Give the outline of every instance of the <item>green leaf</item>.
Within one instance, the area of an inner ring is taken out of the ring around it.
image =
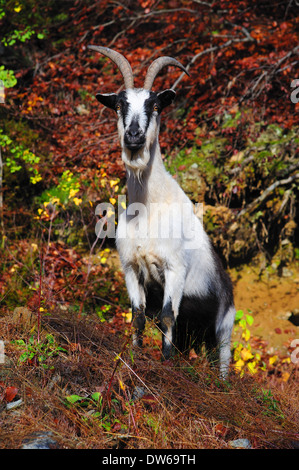
[[[102,396],[100,392],[96,392],[92,394],[91,397],[93,400],[98,402],[98,400],[99,402]]]
[[[66,399],[68,402],[73,404],[84,399],[84,397],[79,396],[75,394],[67,396],[66,395]]]
[[[244,314],[243,310],[239,310],[236,312],[235,321],[238,322],[240,321]]]
[[[246,320],[249,326],[251,326],[253,324],[254,320],[254,318],[250,315],[246,314]]]

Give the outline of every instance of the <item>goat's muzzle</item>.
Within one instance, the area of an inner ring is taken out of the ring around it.
[[[133,126],[131,125],[127,130],[125,133],[124,138],[124,143],[127,148],[132,151],[135,152],[139,150],[145,145],[145,141],[146,141],[144,132],[141,130],[139,126]]]

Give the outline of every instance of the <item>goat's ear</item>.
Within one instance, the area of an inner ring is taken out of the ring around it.
[[[104,94],[97,93],[96,95],[96,99],[102,104],[107,107],[112,109],[115,110],[116,103],[118,95],[114,93]]]
[[[168,89],[161,92],[157,95],[161,105],[162,110],[163,109],[167,106],[171,104],[175,97],[176,93],[175,91],[171,89]]]

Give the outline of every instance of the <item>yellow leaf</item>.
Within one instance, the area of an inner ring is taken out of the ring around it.
[[[290,376],[291,375],[287,372],[284,372],[282,375],[282,380],[285,382],[287,382]]]
[[[247,363],[247,365],[249,372],[253,374],[257,373],[257,370],[255,366],[256,366],[256,362],[254,361]]]
[[[125,386],[121,380],[120,378],[119,380],[119,384],[122,390],[125,390]]]
[[[78,193],[79,189],[70,189],[69,196],[71,198],[72,198]]]
[[[114,214],[114,209],[111,209],[109,206],[107,210],[106,217],[108,218],[112,217]]]
[[[119,183],[118,182],[117,180],[116,180],[110,180],[110,184],[111,188]]]
[[[277,355],[275,355],[269,358],[269,365],[273,365],[277,360],[278,359]]]
[[[126,204],[123,200],[121,203],[121,207],[124,209],[126,209]]]
[[[254,357],[252,353],[249,350],[249,349],[244,348],[241,352],[241,357],[243,361],[248,361],[248,360],[253,358]]]
[[[77,204],[77,206],[80,205],[82,203],[82,199],[75,197],[74,196],[73,200],[76,206]]]
[[[122,315],[124,317],[125,321],[125,323],[131,323],[132,319],[132,312],[128,311],[130,312],[123,312]]]
[[[109,199],[110,203],[113,205],[115,205],[116,201],[116,199],[112,197],[110,198]]]
[[[249,341],[250,337],[250,331],[248,329],[244,329],[246,330],[242,333],[242,337],[246,340],[244,341]]]
[[[100,262],[103,264],[105,264],[107,260],[107,258],[105,257],[101,257]]]
[[[244,367],[245,364],[243,360],[241,359],[239,359],[234,365],[235,369],[240,370]]]
[[[57,203],[60,204],[60,199],[57,197],[53,197],[50,202],[46,202],[44,204],[45,207],[51,202],[53,204]]]

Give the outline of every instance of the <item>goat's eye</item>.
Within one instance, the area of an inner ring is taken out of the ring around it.
[[[121,110],[121,106],[122,105],[118,104],[116,106],[116,111],[120,111]]]
[[[153,111],[158,111],[158,109],[159,109],[157,104],[154,104],[153,109]]]

